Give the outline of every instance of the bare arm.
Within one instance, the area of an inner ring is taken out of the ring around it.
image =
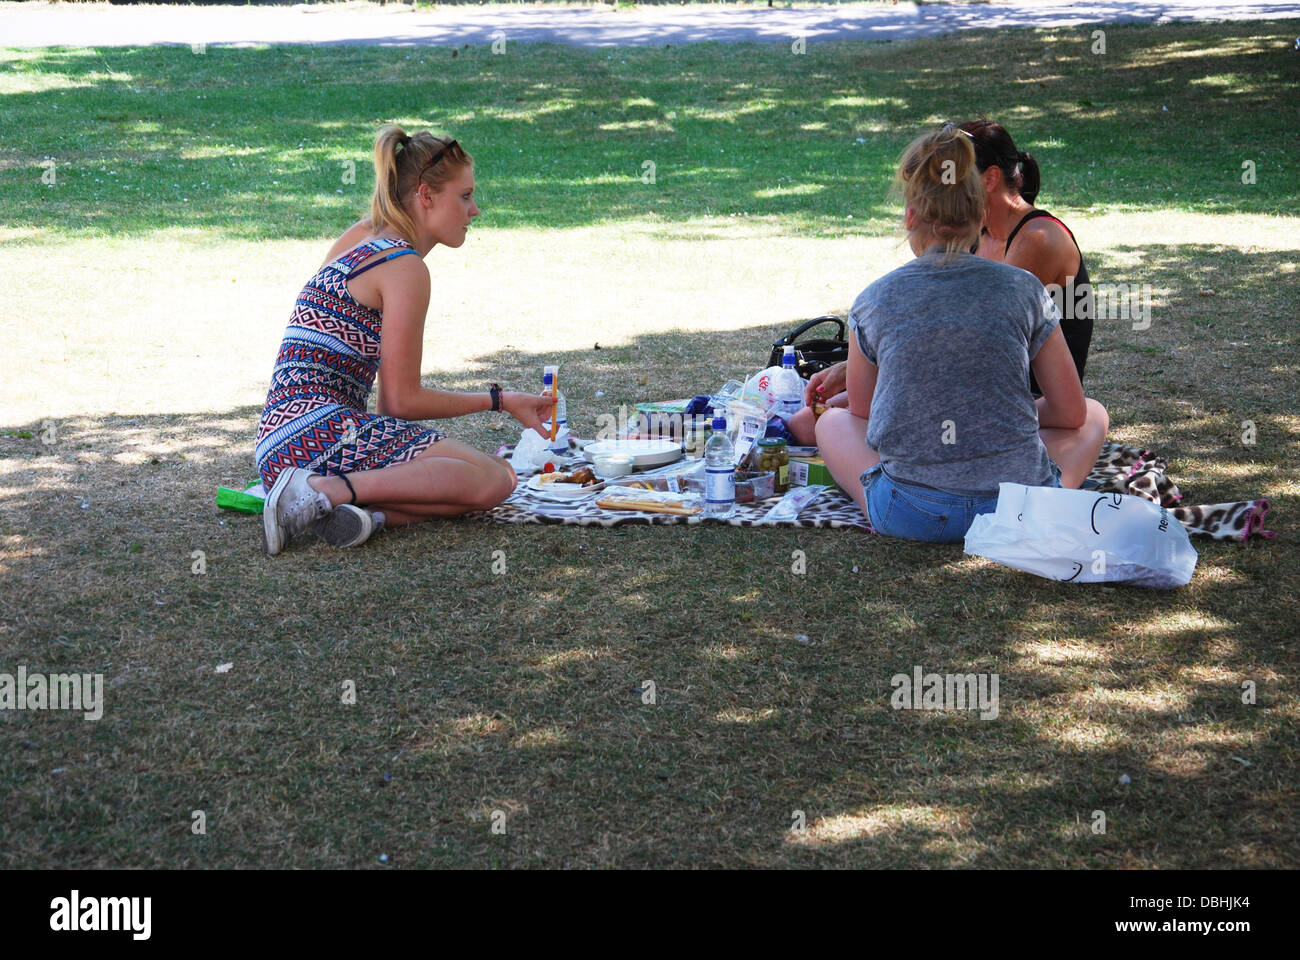
[[[408,420],[445,419],[491,409],[491,393],[463,393],[423,388],[420,382],[424,325],[430,299],[430,279],[427,266],[417,257],[398,257],[373,273],[384,305],[380,366],[380,389],[377,409],[380,414]],[[541,418],[550,414],[550,398],[524,393],[502,393],[502,408],[522,424],[541,432]]]
[[[864,420],[869,419],[870,410],[878,375],[878,367],[869,361],[862,352],[857,336],[849,336],[849,358],[847,362],[847,374],[848,408],[852,415]]]
[[[429,305],[429,271],[422,263],[419,269],[407,269],[398,275],[393,283],[394,303],[402,303],[405,299],[402,294],[412,282],[415,287],[420,287],[420,282],[411,278],[422,276],[422,289],[424,293],[424,307],[421,308],[413,348],[416,353],[411,354],[412,345],[408,338],[393,332],[394,327],[403,328],[403,319],[394,323],[392,310],[383,312],[383,335],[380,342],[380,374],[376,383],[376,410],[382,415],[412,420],[434,419],[482,410],[491,410],[491,395],[484,394],[484,406],[478,406],[474,401],[472,410],[462,410],[448,414],[429,414],[413,416],[400,411],[409,391],[409,376],[415,375],[415,388],[420,392],[464,399],[469,394],[458,394],[422,389],[420,385],[420,361],[424,345],[424,317]],[[338,258],[375,233],[368,216],[347,228],[325,255],[325,263]],[[387,268],[378,287],[381,311],[391,285],[381,281],[394,281],[394,272]],[[403,358],[390,363],[389,342],[406,340],[396,353],[401,353]],[[385,390],[382,385],[391,377],[404,377],[403,390],[394,382],[393,389]],[[404,323],[407,333],[412,332],[409,317]],[[458,402],[455,407],[465,406],[463,402]]]
[[[1059,225],[1047,219],[1039,219],[1026,225],[1016,237],[1011,248],[1007,251],[1003,261],[1033,274],[1046,286],[1050,284],[1065,285],[1066,278],[1075,274],[1080,259],[1073,242]]]
[[[1087,412],[1082,385],[1059,324],[1030,363],[1043,395],[1037,402],[1040,428],[1054,428],[1076,429],[1083,426],[1086,420]]]
[[[381,345],[379,413],[411,420],[442,419],[490,409],[491,403],[489,394],[464,394],[423,388],[420,381],[424,326],[430,298],[430,281],[428,269],[418,257],[399,257],[375,272],[377,285],[384,305]]]

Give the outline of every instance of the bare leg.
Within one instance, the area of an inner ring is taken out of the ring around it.
[[[812,446],[816,444],[815,431],[815,420],[812,408],[808,407],[803,407],[792,417],[787,422],[787,428],[799,446]]]
[[[384,513],[385,528],[403,526],[423,522],[431,519],[428,515],[417,513],[409,513],[384,504],[369,505],[368,509]]]
[[[489,509],[496,504],[473,508],[457,505],[395,504],[378,503],[366,505],[366,509],[384,512],[386,526],[398,526],[410,523],[416,523],[443,517],[453,517],[477,510]]]
[[[869,421],[853,416],[845,407],[826,410],[816,422],[816,436],[820,454],[833,478],[843,491],[852,498],[867,517],[865,492],[860,481],[861,474],[878,464],[880,459],[878,453],[866,443],[865,435]]]
[[[357,503],[382,509],[388,504],[395,514],[419,517],[448,516],[494,507],[508,497],[518,481],[508,461],[486,454],[455,440],[442,440],[410,461],[375,470],[358,471],[347,475],[355,490]],[[333,506],[350,502],[351,494],[341,478],[316,476],[309,481],[312,487],[326,494]],[[394,525],[399,525],[399,518],[394,515]]]
[[[1093,467],[1107,435],[1109,424],[1108,412],[1097,400],[1087,398],[1085,402],[1087,406],[1087,417],[1084,425],[1078,429],[1041,428],[1039,434],[1051,457],[1061,469],[1061,483],[1066,488],[1079,488]]]
[[[787,426],[799,445],[808,446],[816,445],[816,418],[811,407],[803,407],[788,421]],[[825,402],[827,407],[847,407],[848,401],[847,392],[841,392]]]

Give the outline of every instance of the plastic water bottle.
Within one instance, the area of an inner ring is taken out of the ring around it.
[[[783,349],[781,380],[776,391],[781,400],[781,411],[787,419],[799,411],[804,405],[804,382],[797,372],[795,349],[793,345],[785,345]]]
[[[704,516],[723,519],[733,517],[735,509],[734,448],[726,433],[726,418],[716,415],[713,420],[713,432],[705,445],[705,460],[706,472]]]
[[[555,440],[551,442],[550,448],[553,452],[564,453],[568,451],[568,438],[569,434],[567,423],[566,401],[563,393],[558,391],[558,366],[548,366],[544,367],[543,377],[544,394],[557,397],[555,412],[555,419],[558,425],[556,431]],[[549,438],[552,419],[548,417],[543,424]]]

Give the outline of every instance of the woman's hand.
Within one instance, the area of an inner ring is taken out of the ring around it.
[[[819,393],[823,398],[830,398],[846,390],[847,378],[847,362],[840,362],[814,374],[810,379],[805,390],[805,406],[813,406]]]
[[[542,421],[552,414],[554,398],[519,392],[502,392],[501,397],[502,408],[524,426],[534,428],[541,436],[550,438],[549,431],[542,428]]]

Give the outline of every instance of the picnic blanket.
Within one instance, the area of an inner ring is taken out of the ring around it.
[[[727,520],[636,511],[611,511],[595,506],[595,498],[569,503],[558,503],[536,497],[522,481],[508,500],[481,515],[485,521],[510,524],[553,524],[590,526],[705,524],[739,526],[769,525],[792,528],[847,529],[874,532],[855,502],[836,487],[825,491],[794,520],[770,524],[760,522],[779,497],[752,504],[737,504],[735,514]],[[1136,495],[1165,506],[1191,533],[1219,539],[1248,540],[1252,535],[1272,539],[1274,532],[1263,530],[1264,517],[1271,507],[1266,499],[1195,506],[1179,505],[1182,495],[1167,474],[1167,461],[1153,452],[1110,443],[1105,445],[1085,484],[1085,489]],[[506,445],[496,454],[508,457],[513,448]]]
[[[1263,529],[1264,519],[1271,506],[1266,498],[1204,505],[1181,505],[1183,496],[1176,484],[1168,477],[1166,460],[1151,451],[1109,443],[1104,446],[1085,483],[1085,488],[1139,496],[1163,506],[1192,534],[1208,536],[1215,539],[1236,539],[1244,541],[1255,535],[1271,540],[1277,533]]]

